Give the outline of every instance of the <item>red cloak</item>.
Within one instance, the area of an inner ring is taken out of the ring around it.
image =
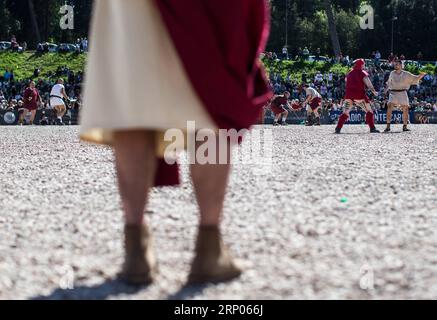
[[[29,87],[24,91],[23,100],[24,98],[24,108],[26,108],[28,110],[34,110],[38,109],[38,105],[37,104],[39,99],[39,93],[37,89],[35,88],[33,89]]]
[[[220,129],[238,129],[249,128],[257,121],[262,110],[262,106],[272,97],[259,56],[265,48],[269,33],[270,13],[266,0],[155,0],[165,24],[193,87],[207,111]],[[178,166],[170,166],[160,159],[156,180],[156,186],[179,184]]]

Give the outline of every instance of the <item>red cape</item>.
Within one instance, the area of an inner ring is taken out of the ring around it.
[[[257,120],[262,110],[262,106],[270,99],[271,94],[259,56],[264,49],[269,35],[270,12],[266,0],[155,0],[162,17],[189,78],[195,90],[207,111],[220,129],[229,129],[233,128],[238,130],[252,126]],[[169,166],[160,161],[156,178],[156,186],[179,184],[178,166]]]

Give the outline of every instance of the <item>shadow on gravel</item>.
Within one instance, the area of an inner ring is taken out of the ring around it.
[[[343,132],[337,136],[349,135],[353,135],[362,136],[368,134],[370,135],[370,133],[355,132],[356,133],[350,132]],[[334,133],[333,135],[338,135]]]
[[[113,279],[114,280],[109,280],[95,286],[79,286],[72,289],[57,289],[53,291],[50,295],[46,296],[38,296],[29,299],[31,300],[102,300],[120,295],[125,295],[134,294],[145,289],[145,286],[130,286],[125,284],[119,280]]]
[[[129,286],[118,280],[109,280],[101,284],[94,286],[79,286],[72,289],[61,289],[59,288],[55,290],[48,296],[38,296],[30,298],[30,300],[103,300],[121,295],[128,295],[135,294],[147,288],[147,286]],[[182,287],[176,292],[168,296],[166,300],[189,300],[202,293],[202,292],[211,285],[206,284],[204,285],[200,285],[192,286],[186,285]]]
[[[344,132],[343,134],[343,132],[338,136],[347,135],[359,135],[361,136],[366,134],[371,135],[371,134],[372,133],[364,133],[354,132],[356,133],[351,132],[347,133],[349,132]],[[379,135],[384,135],[397,134],[404,133],[402,132],[395,132],[385,133],[381,132]],[[338,135],[335,133],[333,133],[333,135]],[[379,134],[372,134],[373,135],[377,135]]]
[[[197,295],[201,294],[206,288],[210,286],[211,285],[206,284],[204,285],[195,285],[197,286],[191,285],[186,285],[182,287],[176,292],[172,294],[167,297],[167,300],[188,300],[193,298]]]

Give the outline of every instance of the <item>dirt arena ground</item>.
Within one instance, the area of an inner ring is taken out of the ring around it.
[[[184,186],[154,190],[147,214],[155,235],[161,274],[156,283],[146,288],[132,288],[113,280],[122,262],[122,220],[110,149],[81,143],[77,137],[78,127],[0,127],[0,299],[393,299],[437,299],[437,135],[437,125],[412,126],[413,132],[371,135],[365,126],[347,126],[343,135],[334,135],[332,126],[308,128],[301,126],[255,128],[273,134],[271,166],[262,158],[256,166],[235,165],[226,203],[223,231],[225,239],[246,270],[241,279],[227,284],[192,287],[184,286],[192,256],[197,220],[197,210],[186,164],[182,166]]]

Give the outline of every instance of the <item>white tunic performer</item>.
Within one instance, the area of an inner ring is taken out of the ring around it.
[[[68,96],[67,96],[64,84],[64,80],[63,79],[59,79],[55,85],[53,87],[50,94],[50,103],[51,107],[55,110],[57,118],[56,122],[57,122],[58,125],[63,125],[63,116],[65,115],[66,111],[66,107],[65,103],[63,99],[69,100]]]
[[[390,126],[392,118],[393,107],[401,107],[403,111],[403,122],[404,124],[403,131],[411,131],[407,128],[409,117],[409,111],[410,103],[408,95],[408,91],[412,85],[418,85],[420,81],[426,74],[422,73],[418,76],[414,75],[407,71],[403,70],[403,66],[401,61],[395,61],[395,70],[391,72],[389,79],[387,83],[387,91],[389,91],[389,97],[387,115],[387,127],[384,132],[391,132]]]
[[[65,104],[63,100],[64,96],[63,93],[65,89],[64,85],[63,84],[57,83],[58,84],[54,85],[50,93],[50,102],[51,106],[64,106]]]

